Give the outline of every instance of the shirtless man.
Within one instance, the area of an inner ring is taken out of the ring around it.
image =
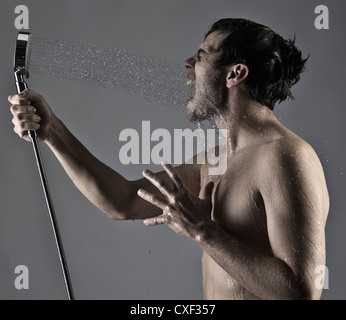
[[[281,124],[272,112],[276,102],[280,102],[291,96],[290,87],[298,81],[306,60],[301,59],[301,54],[292,41],[283,39],[267,27],[243,19],[223,19],[214,24],[195,55],[185,61],[188,77],[196,87],[195,96],[187,102],[188,117],[193,122],[213,117],[218,127],[227,130],[227,167],[225,173],[213,176],[207,175],[210,165],[184,164],[175,168],[169,164],[162,164],[164,171],[155,174],[146,169],[143,173],[144,178],[137,181],[129,181],[91,155],[54,114],[43,97],[31,90],[9,97],[15,132],[28,141],[27,130],[37,130],[38,137],[50,147],[74,183],[85,196],[112,219],[143,219],[146,225],[166,224],[175,232],[199,245],[203,250],[202,266],[204,294],[204,299],[320,299],[321,290],[315,287],[315,267],[325,264],[325,226],[329,208],[329,198],[323,170],[318,158],[311,146]]]

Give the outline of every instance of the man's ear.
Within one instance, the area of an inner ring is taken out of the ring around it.
[[[244,64],[238,64],[231,66],[228,73],[227,72],[226,84],[227,88],[231,88],[237,85],[241,82],[245,80],[248,75],[249,71],[248,67]]]

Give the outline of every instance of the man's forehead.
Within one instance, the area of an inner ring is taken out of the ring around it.
[[[215,31],[211,33],[210,33],[204,41],[200,46],[200,49],[202,49],[208,52],[209,53],[214,53],[218,52],[218,50],[222,41],[231,33],[228,31]]]

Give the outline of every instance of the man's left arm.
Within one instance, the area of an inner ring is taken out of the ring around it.
[[[264,201],[266,211],[268,235],[274,257],[287,265],[295,282],[299,287],[302,298],[319,299],[323,290],[315,286],[316,275],[315,271],[317,266],[325,266],[326,261],[325,246],[325,226],[329,208],[329,196],[322,166],[314,150],[307,143],[282,148],[275,159],[266,159],[269,165],[263,171],[266,175],[260,191]]]

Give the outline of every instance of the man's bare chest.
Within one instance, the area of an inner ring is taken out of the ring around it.
[[[220,176],[206,176],[203,182],[214,181],[213,200],[212,219],[217,222],[227,231],[239,240],[250,245],[258,243],[269,245],[267,230],[265,206],[259,190],[259,172],[260,168],[256,167],[256,163],[255,159],[247,158],[229,162],[226,172]]]

